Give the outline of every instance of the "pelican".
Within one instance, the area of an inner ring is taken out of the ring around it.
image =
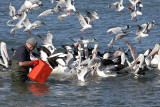
[[[126,75],[126,72],[121,72],[122,69],[126,67],[125,65],[125,61],[126,57],[124,51],[119,48],[114,54],[113,58],[112,59],[112,60],[107,57],[107,60],[101,60],[104,62],[99,63],[99,64],[96,71],[97,71],[97,75],[103,77],[114,77],[118,75],[119,74],[123,74],[125,73]],[[114,59],[118,57],[120,56],[120,63],[116,63]],[[106,66],[109,65],[111,66]]]
[[[132,73],[136,76],[134,77],[144,76],[145,74],[146,69],[147,70],[151,70],[151,68],[146,65],[145,65],[144,61],[145,62],[144,54],[139,54],[139,55],[136,60],[132,63],[132,68],[133,66],[135,71]],[[139,64],[136,63],[140,62],[139,63]]]
[[[2,42],[0,44],[1,55],[0,60],[0,65],[1,65],[7,68],[9,67],[8,62],[9,62],[9,58],[6,46],[6,43]]]
[[[47,36],[46,38],[43,37],[39,35],[36,35],[42,40],[43,44],[43,45],[40,46],[40,55],[42,60],[47,61],[47,57],[53,54],[56,49],[53,44],[52,42],[53,36],[50,32],[51,31],[48,31]]]

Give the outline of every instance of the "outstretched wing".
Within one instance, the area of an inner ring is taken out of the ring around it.
[[[136,60],[137,56],[137,48],[135,47],[129,42],[125,40],[124,42],[125,42],[130,50],[131,54],[132,54],[133,60]]]

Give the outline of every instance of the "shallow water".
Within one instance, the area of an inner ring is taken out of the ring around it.
[[[0,78],[0,106],[8,107],[9,106],[27,107],[30,106],[36,107],[63,106],[102,106],[115,107],[119,106],[126,107],[130,106],[133,107],[144,107],[159,106],[160,104],[159,97],[160,99],[160,80],[159,71],[154,69],[147,73],[147,77],[143,78],[136,79],[131,74],[124,76],[106,78],[92,77],[87,78],[87,82],[82,82],[78,81],[75,75],[59,74],[52,74],[47,80],[44,84],[37,83],[30,81],[26,83],[22,84],[16,84],[11,82],[10,73],[8,70],[4,70],[3,71],[1,67]],[[43,43],[36,37],[36,33],[45,36],[48,30],[53,34],[53,43],[58,50],[61,51],[61,45],[71,45],[73,42],[68,38],[70,37],[77,38],[81,37],[86,38],[96,37],[98,39],[93,43],[89,44],[89,47],[93,47],[96,42],[99,46],[98,48],[101,52],[108,51],[113,51],[106,46],[114,36],[107,34],[107,29],[118,26],[126,25],[128,24],[134,26],[128,30],[129,35],[118,41],[114,45],[114,50],[121,46],[127,48],[126,43],[125,45],[124,40],[130,41],[133,45],[137,47],[138,53],[142,53],[149,48],[153,48],[156,43],[159,43],[160,37],[159,39],[160,23],[159,12],[160,0],[143,0],[142,2],[145,8],[142,8],[143,16],[138,16],[138,21],[136,22],[130,20],[131,16],[129,11],[127,8],[129,2],[128,0],[124,0],[124,4],[125,8],[124,13],[119,13],[115,12],[115,8],[110,9],[106,6],[118,0],[75,0],[75,4],[77,11],[84,15],[86,10],[91,11],[97,8],[100,19],[95,22],[93,28],[86,31],[86,36],[80,31],[81,27],[78,20],[76,15],[65,18],[61,23],[58,19],[58,15],[54,14],[43,18],[43,19],[47,24],[36,29],[31,31],[31,35],[23,31],[23,29],[17,31],[17,34],[13,36],[10,32],[11,28],[4,24],[9,20],[9,17],[3,14],[8,14],[9,10],[7,5],[11,2],[18,10],[25,0],[6,0],[0,2],[0,10],[3,12],[0,12],[0,41],[6,42],[8,51],[10,58],[12,58],[12,54],[11,48],[16,48],[24,43],[28,38],[32,37],[37,38],[39,45]],[[151,22],[153,20],[157,21],[150,33],[150,37],[142,38],[142,43],[140,44],[136,41],[134,41],[135,34],[137,27],[136,25],[140,25],[147,22]],[[44,6],[40,9],[28,15],[31,22],[38,20],[37,16],[43,11],[50,8],[54,8],[55,4],[51,5],[49,0],[42,0]]]

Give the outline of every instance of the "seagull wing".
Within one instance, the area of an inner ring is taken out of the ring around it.
[[[19,22],[15,25],[17,26],[21,25],[23,23],[27,16],[26,12],[23,12],[19,19]]]
[[[49,30],[47,34],[46,40],[49,44],[53,44],[52,43],[53,36],[50,32]]]
[[[80,23],[83,28],[86,24],[87,24],[83,16],[78,12],[76,12],[76,14],[78,17]]]
[[[116,7],[118,6],[119,2],[116,2],[108,6],[109,8]]]
[[[27,27],[28,25],[32,25],[31,24],[28,18],[26,18],[23,22],[24,26]]]
[[[9,15],[10,17],[14,16],[16,13],[16,11],[14,7],[13,7],[11,3],[10,2],[9,9],[10,10]]]

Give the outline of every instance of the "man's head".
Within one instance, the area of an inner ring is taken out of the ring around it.
[[[37,40],[36,40],[33,38],[29,38],[26,42],[27,49],[28,48],[31,52],[37,45]]]

